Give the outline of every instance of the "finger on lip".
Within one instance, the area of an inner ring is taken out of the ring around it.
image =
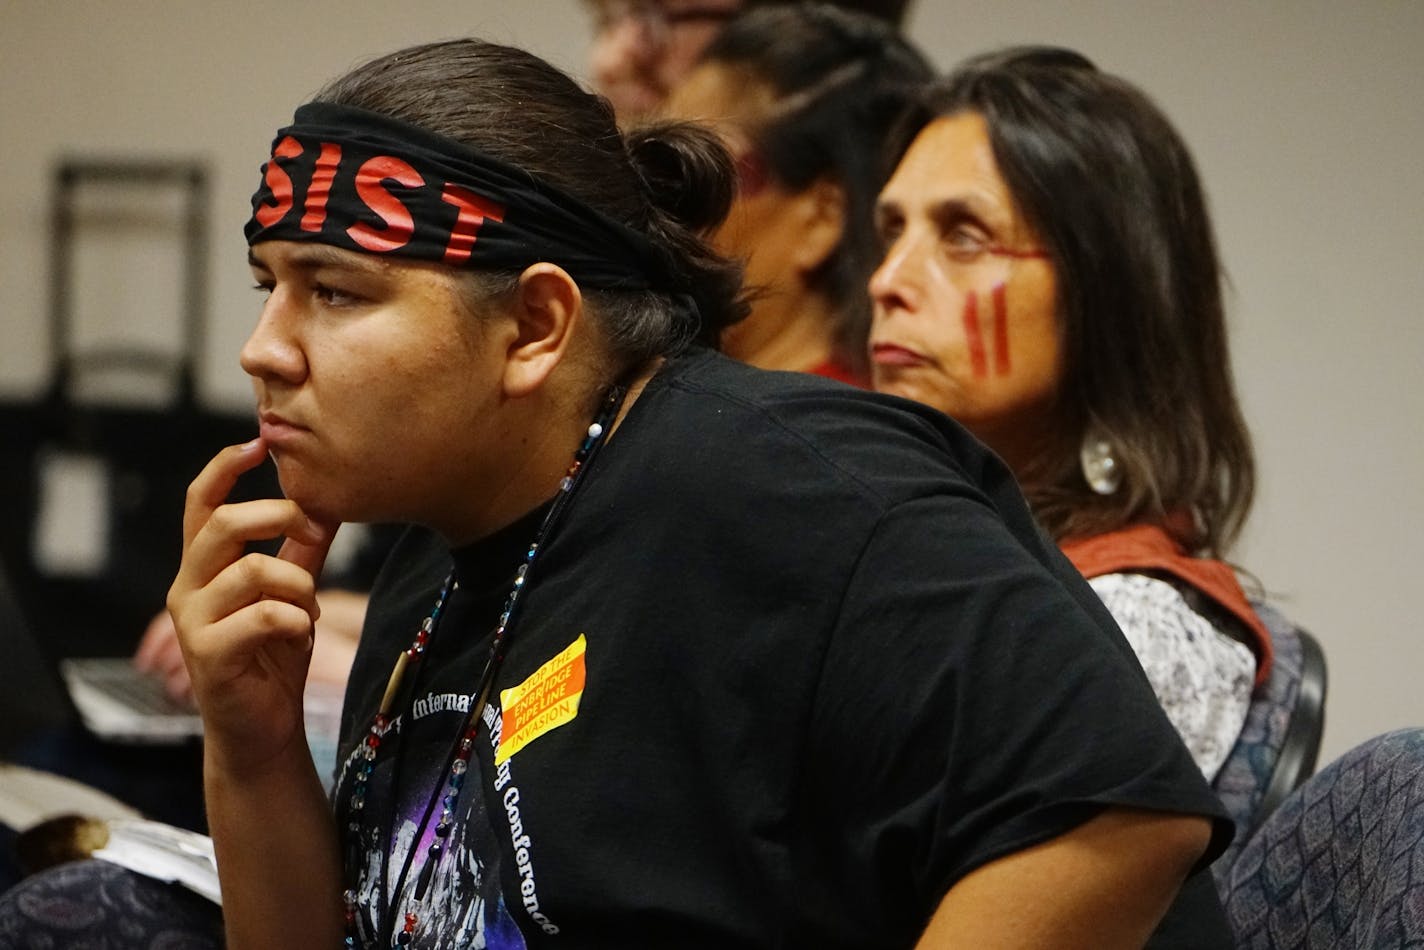
[[[228,446],[219,452],[198,475],[193,484],[205,487],[213,500],[220,502],[231,489],[238,476],[258,465],[264,458],[268,447],[265,440],[260,436],[239,445]]]

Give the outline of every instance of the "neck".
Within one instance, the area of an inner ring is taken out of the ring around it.
[[[488,473],[462,480],[460,495],[470,501],[432,525],[452,548],[473,543],[517,521],[553,497],[596,416],[612,383],[567,386],[566,390],[555,386],[520,400],[508,402],[488,443],[494,448],[478,450],[469,464],[458,469]],[[611,437],[660,365],[656,360],[633,375],[627,394],[607,438]]]
[[[1038,460],[1062,450],[1060,437],[1055,428],[1052,412],[1031,411],[1013,415],[1012,419],[987,422],[980,421],[965,424],[971,433],[993,451],[1009,468],[1025,489],[1029,488],[1035,472],[1039,470]]]
[[[837,315],[824,297],[810,292],[786,293],[768,289],[768,296],[754,301],[753,309],[746,319],[728,328],[722,337],[723,350],[734,358],[763,369],[809,371],[825,363],[834,354],[834,328]]]
[[[627,416],[633,405],[640,397],[648,384],[652,379],[662,368],[666,361],[663,357],[657,357],[626,379],[627,393],[614,421],[612,429],[608,435],[608,439],[612,439]]]

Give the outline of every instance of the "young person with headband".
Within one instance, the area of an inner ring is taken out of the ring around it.
[[[607,104],[530,54],[473,40],[410,48],[360,67],[330,85],[277,136],[247,231],[252,269],[267,299],[240,360],[255,382],[262,437],[225,450],[194,480],[186,504],[183,563],[169,599],[206,726],[206,786],[229,947],[403,947],[1141,946],[1162,917],[1202,920],[1174,898],[1184,878],[1225,845],[1227,823],[1093,592],[1039,535],[1007,471],[940,414],[803,375],[762,373],[701,347],[739,314],[737,273],[693,235],[727,210],[732,162],[708,131],[671,125],[620,138]],[[412,522],[378,580],[348,687],[338,782],[328,804],[301,736],[301,692],[315,616],[315,579],[338,522]],[[228,504],[234,481],[271,455],[286,498]],[[285,536],[279,556],[243,554],[248,540]],[[1195,874],[1181,893],[1213,897],[1209,877]]]

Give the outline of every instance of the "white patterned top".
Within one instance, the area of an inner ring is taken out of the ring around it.
[[[1181,589],[1171,582],[1144,575],[1119,573],[1097,576],[1088,581],[1114,617],[1138,657],[1160,702],[1208,781],[1214,778],[1237,740],[1244,723],[1254,683],[1256,662],[1249,647],[1221,630],[1189,604]]]

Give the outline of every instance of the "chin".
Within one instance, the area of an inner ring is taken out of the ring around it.
[[[878,392],[910,400],[944,412],[945,408],[921,387],[913,384],[904,374],[896,372],[886,373],[878,371],[874,374],[873,388]]]
[[[288,489],[284,487],[284,493],[287,498],[296,504],[307,517],[316,521],[328,523],[336,523],[351,520],[348,512],[344,510],[344,506],[332,505],[330,497],[303,491],[299,489]]]
[[[323,522],[334,523],[355,520],[350,504],[345,501],[340,490],[294,465],[284,464],[278,460],[278,478],[284,497],[293,502],[311,519]]]

